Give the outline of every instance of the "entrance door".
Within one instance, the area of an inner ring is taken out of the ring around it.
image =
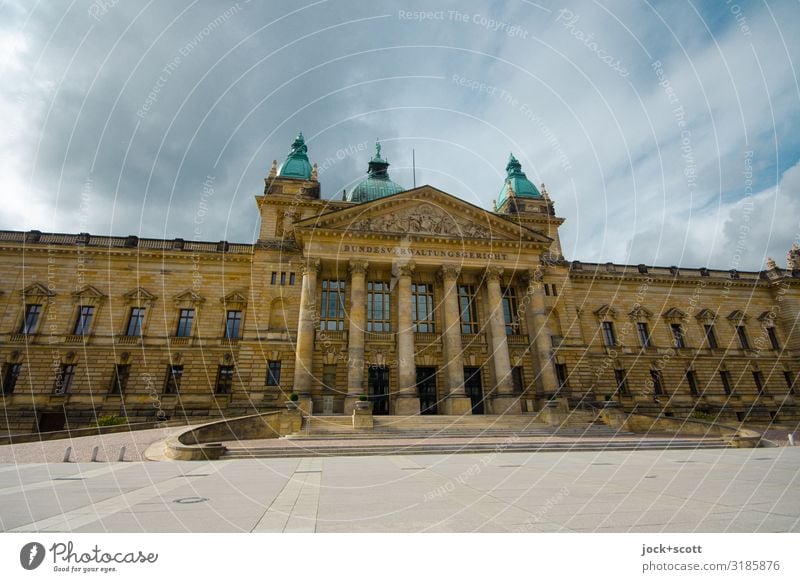
[[[46,432],[59,431],[64,430],[66,422],[66,416],[64,412],[42,413],[39,418],[38,427],[38,432],[42,433]]]
[[[470,397],[472,406],[472,414],[484,414],[484,398],[483,393],[480,367],[465,367],[464,370],[465,384],[464,384],[466,393]]]
[[[389,369],[385,366],[370,366],[368,372],[368,381],[369,399],[373,404],[373,414],[378,415],[385,415],[389,413]]]
[[[416,381],[420,402],[420,410],[421,414],[437,414],[436,367],[417,367],[416,372]]]

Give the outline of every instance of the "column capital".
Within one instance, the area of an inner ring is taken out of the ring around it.
[[[543,282],[544,274],[544,270],[540,268],[536,268],[532,269],[528,269],[525,273],[525,277],[530,284],[539,284]]]
[[[321,262],[319,258],[315,257],[307,257],[303,263],[301,267],[303,275],[312,274],[317,274],[321,266]]]
[[[494,280],[499,281],[502,277],[504,271],[503,267],[492,265],[487,267],[485,271],[486,277],[489,280]]]
[[[411,277],[415,269],[416,265],[413,261],[409,261],[405,263],[398,265],[398,269],[400,277]]]
[[[461,270],[461,266],[457,264],[443,264],[439,270],[439,274],[443,280],[453,279],[457,279],[460,274]]]
[[[369,265],[368,261],[364,260],[350,260],[348,269],[351,275],[357,274],[361,275],[366,274]]]

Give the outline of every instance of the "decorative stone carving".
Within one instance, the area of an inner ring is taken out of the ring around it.
[[[778,268],[776,261],[771,257],[768,257],[766,262],[766,266],[768,270],[773,270]]]
[[[460,265],[452,264],[443,264],[440,270],[440,274],[443,280],[451,279],[457,279],[461,271]]]
[[[501,280],[503,273],[503,268],[498,266],[489,266],[486,270],[486,278],[489,280]]]
[[[399,274],[401,276],[408,276],[408,277],[412,276],[416,265],[412,260],[406,263],[398,266]]]
[[[413,208],[402,210],[396,213],[364,218],[352,223],[352,229],[374,232],[390,232],[408,234],[431,234],[447,236],[457,236],[471,238],[487,238],[490,234],[486,227],[466,222],[460,222],[440,208],[430,204],[425,203]]]
[[[349,271],[351,274],[366,274],[368,267],[368,262],[361,260],[351,260],[349,263]]]
[[[793,244],[790,250],[787,254],[787,269],[791,270],[800,269],[800,248],[797,243],[793,243]]]
[[[311,257],[304,262],[301,267],[303,275],[312,274],[317,274],[320,268],[320,259]]]
[[[277,175],[277,170],[278,172],[277,165],[277,160],[273,160],[272,163],[271,167],[269,171],[268,178],[275,178]]]
[[[632,321],[641,321],[650,319],[652,317],[652,313],[640,305],[638,305],[628,313],[629,317]]]

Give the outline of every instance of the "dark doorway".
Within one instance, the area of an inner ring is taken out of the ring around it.
[[[466,393],[470,397],[472,406],[472,414],[484,414],[484,400],[480,367],[465,367],[464,370],[465,384],[464,384]]]
[[[378,415],[384,415],[389,414],[389,368],[385,366],[370,366],[368,373],[368,381],[369,399],[373,404],[373,414]]]
[[[62,410],[61,412],[43,413],[40,416],[38,422],[38,433],[48,432],[59,431],[64,430],[66,423],[66,415]]]
[[[437,408],[436,373],[436,367],[417,367],[416,372],[416,381],[420,402],[420,410],[421,414],[437,414]]]

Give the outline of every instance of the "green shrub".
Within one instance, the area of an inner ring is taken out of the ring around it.
[[[127,418],[114,415],[108,415],[97,418],[97,425],[101,427],[104,426],[112,426],[125,424],[129,421]]]
[[[289,399],[289,400],[293,402],[297,402],[299,400],[299,396],[298,394],[293,392],[293,393],[290,394]]]

